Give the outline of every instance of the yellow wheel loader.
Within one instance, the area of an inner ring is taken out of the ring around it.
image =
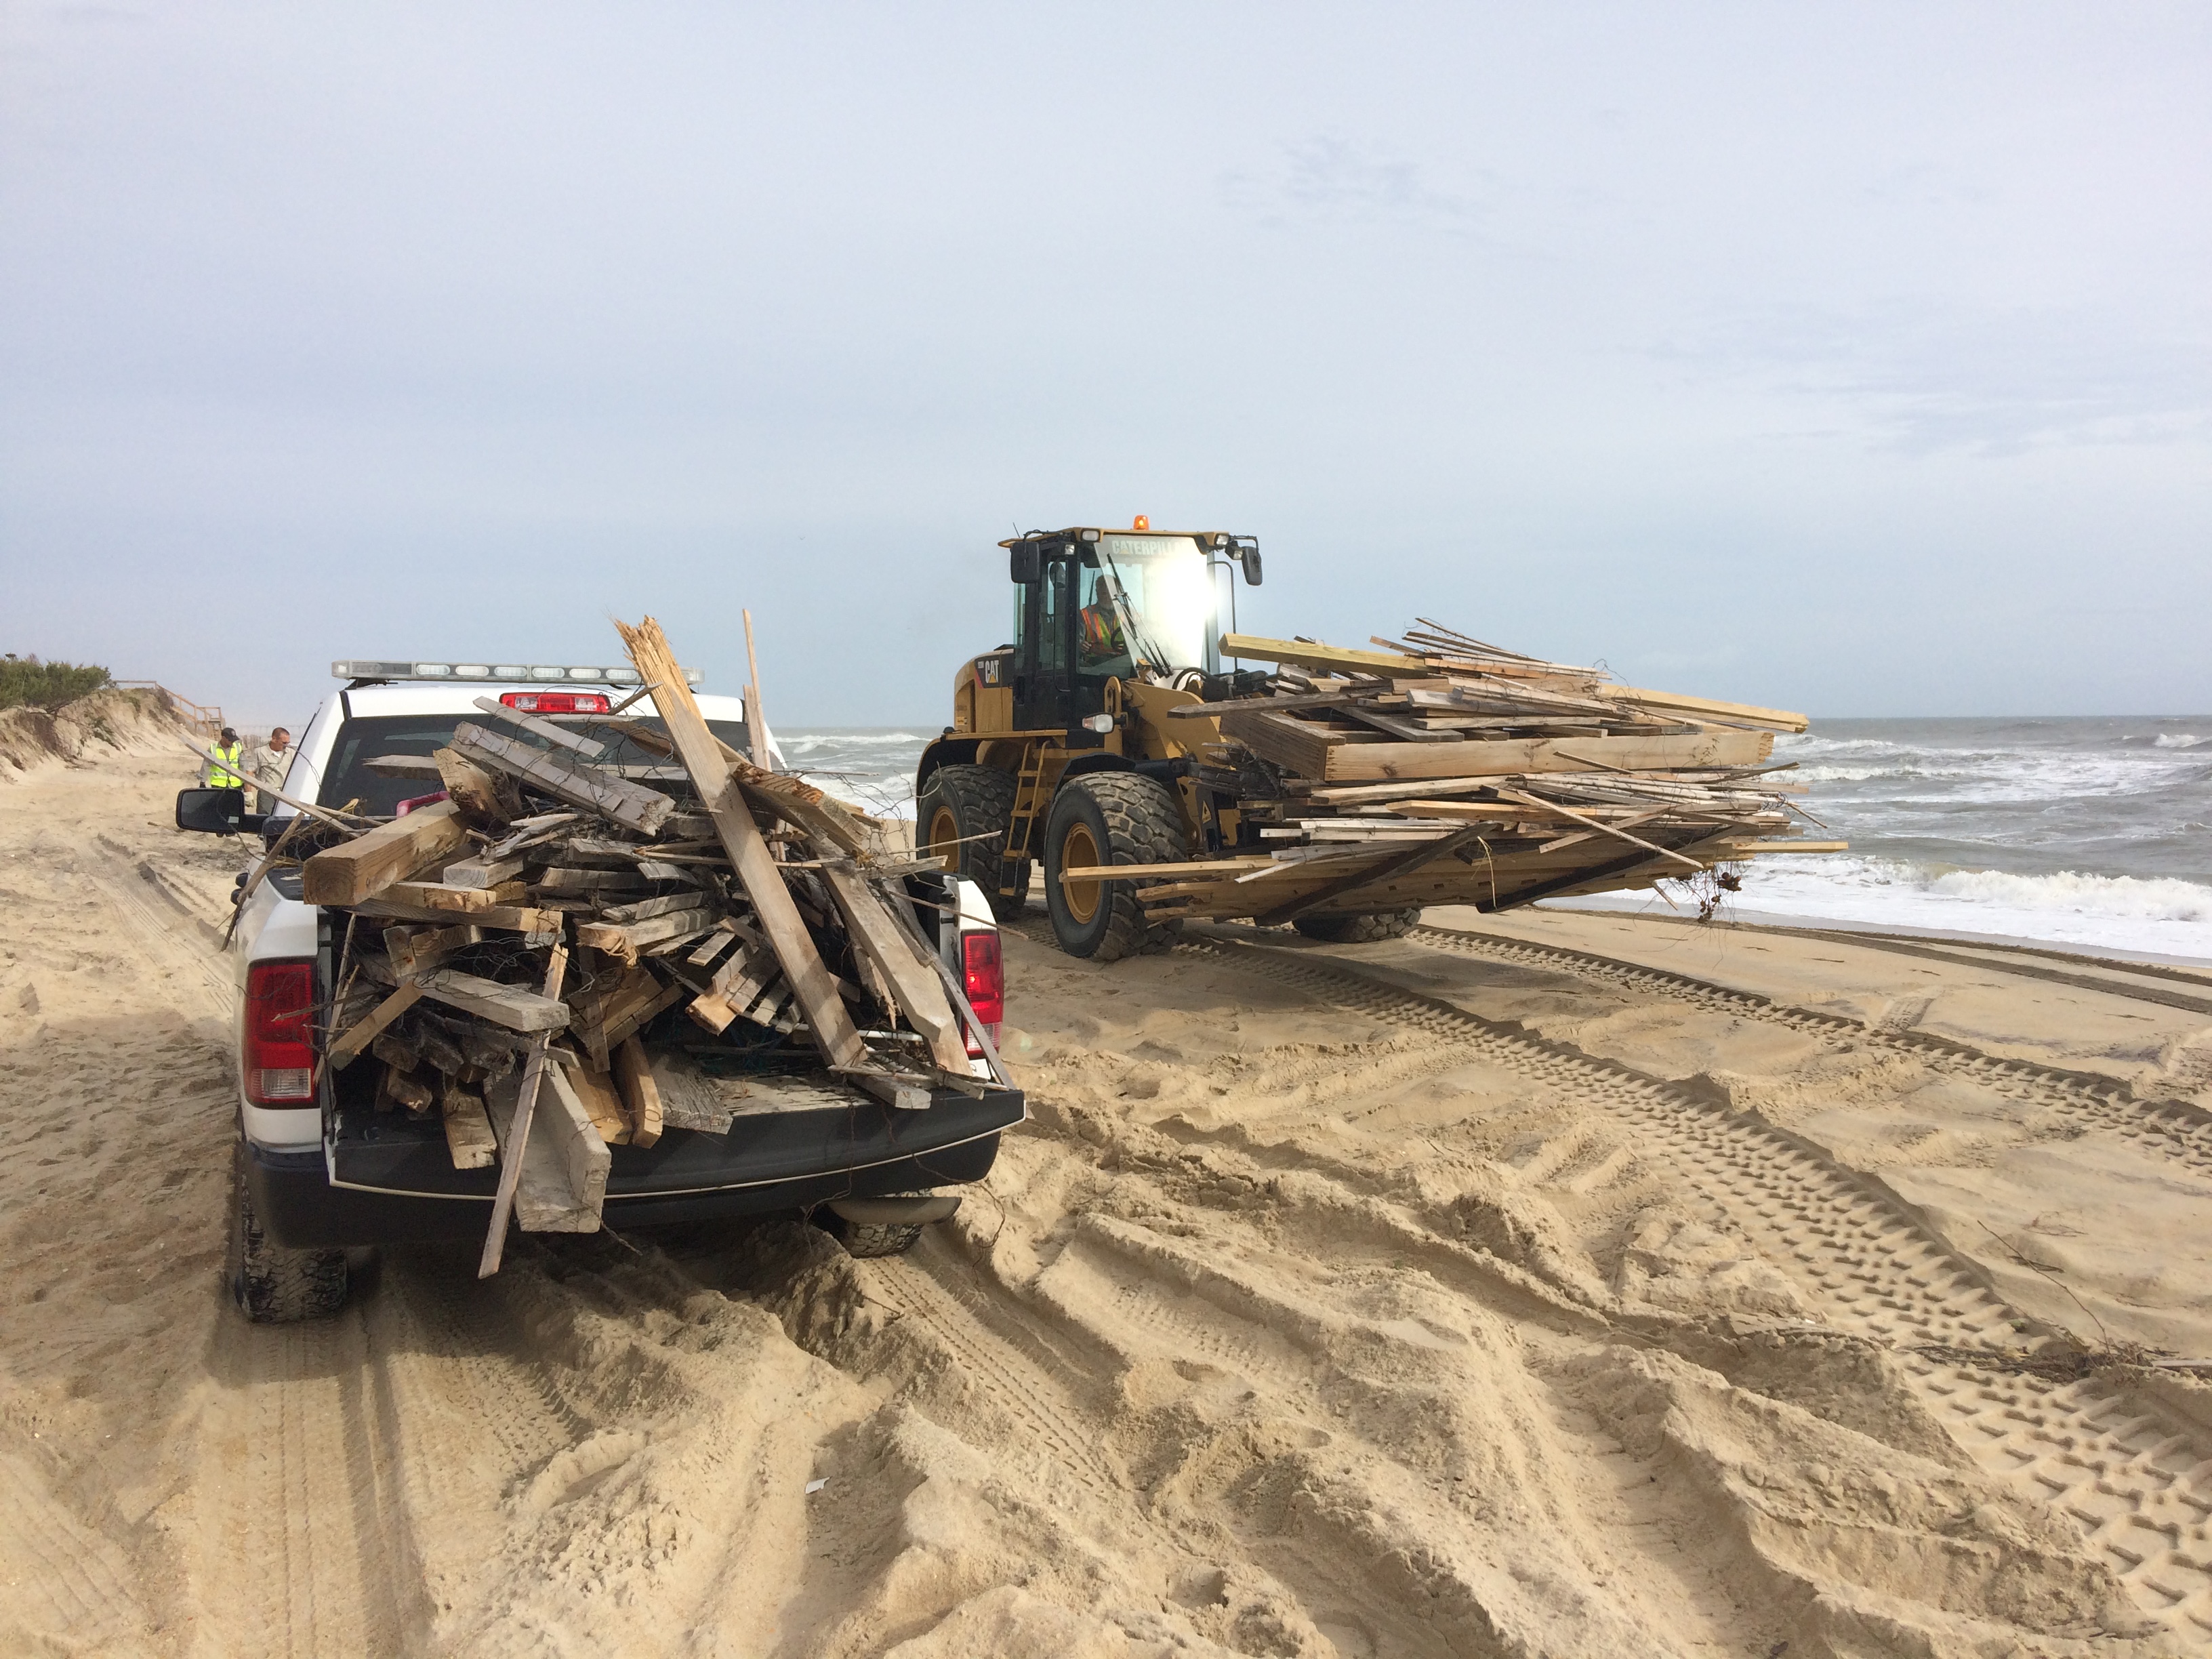
[[[1017,597],[1013,641],[964,665],[956,675],[954,721],[923,753],[916,781],[920,842],[983,889],[1004,921],[1024,906],[1038,863],[1055,938],[1068,952],[1106,961],[1165,945],[1187,918],[1286,923],[1318,939],[1364,943],[1402,935],[1431,902],[1500,911],[1551,896],[1632,890],[1686,878],[1704,915],[1741,884],[1729,867],[1754,854],[1840,850],[1843,843],[1804,841],[1769,762],[1776,733],[1806,730],[1802,714],[1618,684],[1605,672],[1513,653],[1427,621],[1380,651],[1221,633],[1241,580],[1260,581],[1260,553],[1253,538],[1219,532],[1153,532],[1141,519],[1128,531],[1078,526],[1006,541]],[[1221,652],[1278,666],[1224,674]]]
[[[1261,691],[1267,672],[1221,673],[1220,623],[1238,578],[1257,586],[1262,567],[1255,538],[1224,532],[1155,532],[1141,519],[1129,530],[1079,527],[1031,533],[1004,542],[1017,594],[1012,641],[963,665],[955,677],[953,722],[924,752],[918,769],[919,841],[983,887],[1003,921],[1025,906],[1035,865],[1042,863],[1047,908],[1059,944],[1071,954],[1108,961],[1167,945],[1181,924],[1145,917],[1139,878],[1062,880],[1063,873],[1115,866],[1158,866],[1257,845],[1252,801],[1280,796],[1273,774],[1223,768],[1219,721],[1170,712]],[[1417,911],[1382,916],[1310,916],[1298,925],[1319,938],[1382,937],[1406,930]]]

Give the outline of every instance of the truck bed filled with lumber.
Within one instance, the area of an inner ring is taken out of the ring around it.
[[[485,697],[433,757],[392,756],[370,769],[422,779],[424,793],[390,821],[333,829],[329,811],[310,826],[301,896],[336,911],[334,981],[322,1054],[327,1067],[374,1066],[375,1109],[440,1119],[456,1168],[501,1168],[485,1267],[495,1267],[510,1206],[526,1229],[596,1229],[611,1145],[649,1146],[672,1130],[724,1131],[755,1091],[717,1085],[750,1060],[785,1074],[769,1097],[848,1105],[856,1088],[895,1108],[928,1106],[933,1090],[984,1091],[971,1068],[970,1036],[1003,1080],[988,1036],[938,955],[936,917],[905,883],[939,861],[910,857],[891,828],[795,778],[760,769],[713,735],[658,624],[649,619],[621,633],[654,703],[645,720],[626,711],[542,719]],[[656,760],[647,767],[609,763],[616,746]],[[682,1041],[641,1041],[650,1026]]]
[[[1267,926],[1310,915],[1376,913],[1450,902],[1498,910],[1547,896],[1643,887],[1669,878],[1699,878],[1705,891],[1734,886],[1729,864],[1761,853],[1838,851],[1842,842],[1804,839],[1798,824],[1810,821],[1770,760],[1775,733],[1804,731],[1806,718],[1793,713],[1620,685],[1601,672],[1520,656],[1426,621],[1398,641],[1373,640],[1371,650],[1229,635],[1223,653],[1276,664],[1258,694],[1176,708],[1174,716],[1217,721],[1221,742],[1201,744],[1195,757],[1200,779],[1234,776],[1240,804],[1259,841],[1236,856],[1146,870],[1143,896],[1152,919],[1251,917]],[[1065,872],[1064,880],[1098,879],[1106,870]]]

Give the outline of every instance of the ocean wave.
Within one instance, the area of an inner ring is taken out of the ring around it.
[[[2074,871],[2028,874],[1848,854],[1827,857],[1777,855],[1758,859],[1745,872],[1738,904],[1742,913],[1852,921],[1905,931],[1936,930],[2166,954],[2193,958],[2212,958],[2212,884],[2176,878],[2113,876]]]
[[[1928,890],[1938,895],[2019,909],[2057,911],[2080,915],[2212,924],[2212,887],[2178,878],[2146,878],[2067,872],[2028,877],[1996,871],[1950,871],[1928,883]]]
[[[2186,750],[2199,747],[2212,740],[2200,734],[2172,734],[2160,732],[2154,739],[2154,746],[2160,749],[2174,750]]]

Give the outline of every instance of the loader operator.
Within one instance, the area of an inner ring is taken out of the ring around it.
[[[1102,583],[1094,592],[1092,602],[1079,611],[1081,657],[1086,665],[1127,655],[1127,647],[1118,613]]]

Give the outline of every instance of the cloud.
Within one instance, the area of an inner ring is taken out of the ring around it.
[[[1484,214],[1481,207],[1467,198],[1431,187],[1420,164],[1384,154],[1340,135],[1326,133],[1281,146],[1279,165],[1264,174],[1234,173],[1223,178],[1224,202],[1273,228],[1297,222],[1352,226],[1393,222],[1427,230],[1463,234],[1474,233]]]
[[[1950,303],[1899,299],[1849,310],[1784,306],[1741,313],[1692,339],[1677,339],[1657,353],[1795,397],[1845,404],[1885,447],[1915,454],[1955,449],[1997,456],[2052,447],[2175,443],[2212,435],[2212,342],[2148,334],[2103,313],[2053,308],[2000,312]]]

